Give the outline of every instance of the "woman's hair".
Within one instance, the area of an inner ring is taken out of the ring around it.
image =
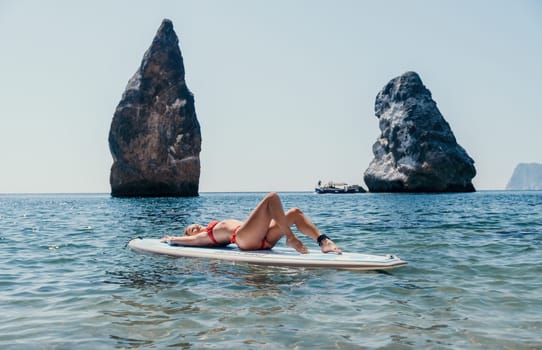
[[[184,236],[188,236],[188,231],[190,227],[192,224],[187,226],[186,226],[184,230]]]

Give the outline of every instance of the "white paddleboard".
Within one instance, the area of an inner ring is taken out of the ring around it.
[[[144,239],[138,238],[130,241],[128,245],[131,249],[142,252],[158,254],[176,257],[191,257],[216,259],[261,265],[274,266],[328,268],[361,270],[387,270],[407,265],[407,262],[394,255],[382,255],[384,256],[344,252],[340,255],[332,253],[325,254],[320,251],[310,250],[308,254],[300,254],[292,248],[275,247],[270,250],[242,251],[235,245],[231,244],[225,247],[194,247],[164,244],[158,239]]]

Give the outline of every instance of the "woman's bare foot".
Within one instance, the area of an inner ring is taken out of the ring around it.
[[[332,252],[339,254],[342,254],[342,252],[340,248],[338,248],[332,240],[328,238],[325,238],[321,243],[321,250],[323,253],[327,253]]]
[[[309,252],[307,247],[294,235],[292,236],[287,236],[286,239],[286,245],[291,247],[293,248],[300,253],[304,254],[308,254]]]

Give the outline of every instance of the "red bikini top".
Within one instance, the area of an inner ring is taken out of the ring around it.
[[[213,230],[215,226],[220,222],[216,221],[212,221],[207,225],[206,230],[208,236],[214,244],[218,244],[218,243],[214,236]]]

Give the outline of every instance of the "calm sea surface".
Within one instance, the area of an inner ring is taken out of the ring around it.
[[[205,224],[212,219],[245,218],[264,193],[205,193],[194,199],[115,199],[105,195],[0,195],[0,349],[139,349],[154,348],[203,349],[536,349],[542,349],[542,192],[481,192],[468,194],[420,195],[365,194],[359,195],[318,195],[310,193],[281,193],[285,208],[299,207],[346,251],[380,254],[393,253],[408,261],[408,266],[385,273],[262,267],[200,259],[174,258],[141,254],[126,248],[126,243],[133,237],[159,237],[180,232],[185,225],[196,222]],[[317,248],[316,242],[304,240],[310,248]]]

